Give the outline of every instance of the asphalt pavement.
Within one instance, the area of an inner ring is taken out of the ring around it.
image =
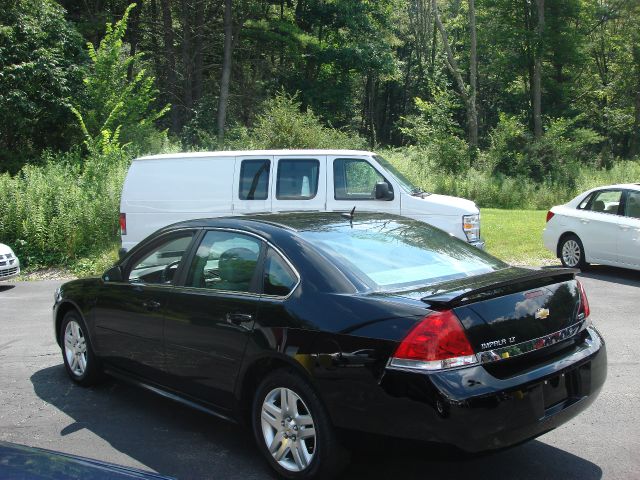
[[[108,380],[98,387],[87,389],[76,386],[66,377],[59,348],[54,341],[51,317],[54,290],[61,281],[38,281],[0,285],[0,440],[66,452],[153,471],[183,479],[267,479],[274,478],[260,456],[247,430],[114,380]],[[521,446],[489,455],[471,456],[432,448],[420,443],[368,437],[354,438],[361,445],[354,454],[345,478],[387,479],[392,478],[415,479],[436,478],[459,479],[479,478],[550,479],[640,479],[640,273],[607,267],[594,267],[581,276],[590,301],[593,321],[607,342],[609,365],[608,378],[600,396],[590,408],[563,426]]]

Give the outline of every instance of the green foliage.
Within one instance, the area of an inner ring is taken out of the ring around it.
[[[125,143],[133,143],[137,152],[146,152],[156,149],[163,144],[165,135],[157,131],[154,123],[168,111],[168,106],[158,110],[154,105],[158,91],[155,86],[155,78],[139,65],[144,65],[142,52],[131,56],[123,40],[126,32],[129,15],[136,4],[131,4],[126,10],[121,20],[113,24],[107,23],[106,32],[97,49],[91,43],[87,44],[91,64],[84,81],[86,95],[84,103],[74,105],[73,109],[90,150],[98,148],[105,137],[121,139]]]
[[[93,155],[81,162],[79,149],[75,149],[66,154],[45,153],[42,166],[27,165],[14,177],[6,173],[0,175],[0,238],[12,245],[26,265],[64,265],[79,257],[109,244],[117,238],[119,202],[122,185],[128,165],[128,157],[122,149],[113,148],[103,154]]]
[[[570,187],[574,187],[572,172],[578,169],[581,164],[594,165],[597,161],[592,147],[601,143],[603,138],[591,129],[576,126],[578,119],[557,118],[549,121],[545,134],[540,140],[535,140],[519,117],[501,114],[499,123],[490,134],[490,147],[481,156],[481,163],[490,172],[497,175],[528,178],[536,182],[540,182],[545,179],[553,179]]]
[[[44,148],[65,149],[70,147],[77,138],[70,127],[73,120],[69,107],[70,98],[81,96],[82,74],[86,57],[82,51],[82,39],[64,17],[64,10],[52,0],[4,0],[0,9],[0,171],[16,171],[27,161],[35,161]]]
[[[468,144],[460,137],[462,133],[453,117],[454,109],[458,106],[449,90],[436,90],[433,101],[425,101],[419,98],[415,98],[415,105],[418,113],[404,118],[405,124],[400,130],[411,142],[422,150],[422,165],[429,168],[433,166],[446,173],[460,173],[469,167]]]
[[[281,92],[273,98],[266,101],[263,105],[263,111],[257,117],[253,128],[249,129],[237,127],[230,132],[227,148],[252,149],[286,149],[309,148],[349,148],[354,149],[365,148],[365,142],[359,137],[350,135],[334,128],[325,126],[310,108],[303,109],[301,104],[296,95],[291,95]]]

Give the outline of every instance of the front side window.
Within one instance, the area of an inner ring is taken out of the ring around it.
[[[622,190],[604,190],[606,191],[595,192],[587,208],[587,209],[592,211],[613,214],[618,214],[622,194]]]
[[[320,162],[314,159],[284,159],[279,161],[278,166],[276,193],[276,198],[280,200],[306,200],[314,198],[317,194]]]
[[[281,296],[285,296],[289,294],[297,283],[297,278],[285,261],[274,250],[270,249],[267,255],[265,262],[263,281],[263,293],[267,295]]]
[[[627,197],[625,208],[625,216],[640,219],[640,192],[636,191],[629,191]]]
[[[260,254],[261,242],[256,238],[236,232],[214,231],[207,232],[198,248],[189,270],[185,286],[223,291],[248,292],[252,291],[252,282]]]
[[[129,275],[129,281],[150,284],[172,284],[176,272],[191,242],[193,234],[190,232],[179,236],[171,238],[153,249],[151,253],[144,255],[142,259],[137,261],[131,269]]]
[[[268,198],[270,161],[265,159],[261,160],[243,160],[241,164],[239,192],[239,198],[243,200],[264,200]]]
[[[334,179],[334,198],[337,200],[375,200],[375,190],[377,182],[387,182],[366,160],[350,159],[337,159],[333,161]]]

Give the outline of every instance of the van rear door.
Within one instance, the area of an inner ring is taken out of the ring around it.
[[[326,155],[307,155],[296,155],[274,156],[275,174],[271,189],[272,201],[272,208],[274,212],[309,210],[316,211],[325,211],[326,205]]]
[[[233,185],[233,206],[234,214],[245,214],[271,212],[272,206],[272,197],[270,189],[274,161],[273,156],[265,155],[259,156],[240,156],[236,157]]]
[[[327,211],[349,211],[355,206],[357,211],[375,211],[396,214],[400,215],[400,201],[401,193],[399,188],[395,187],[385,172],[377,167],[365,156],[327,156]],[[389,194],[384,198],[376,198],[376,183],[385,182],[389,187]]]

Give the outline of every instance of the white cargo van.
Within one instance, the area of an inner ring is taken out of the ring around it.
[[[226,151],[156,155],[135,159],[130,168],[122,191],[120,219],[123,250],[128,250],[157,229],[176,222],[195,218],[291,211],[351,211],[355,205],[356,211],[373,211],[397,214],[429,223],[479,247],[485,246],[480,237],[480,212],[473,202],[461,198],[427,193],[414,186],[386,160],[372,152],[347,150],[267,150],[263,151]]]

